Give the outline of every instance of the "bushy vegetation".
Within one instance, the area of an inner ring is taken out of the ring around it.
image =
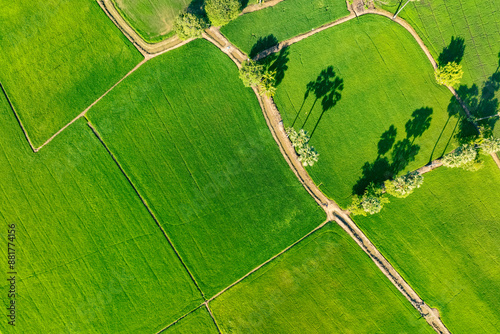
[[[402,276],[428,304],[439,309],[440,317],[452,333],[497,333],[500,319],[500,281],[491,278],[500,277],[500,267],[495,263],[500,257],[500,248],[497,243],[500,238],[500,202],[497,197],[500,192],[500,173],[492,158],[484,160],[484,168],[472,174],[460,168],[438,168],[425,175],[425,184],[407,199],[391,199],[391,203],[386,205],[381,213],[367,217],[354,217],[356,223]]]
[[[286,128],[286,133],[296,151],[298,155],[298,160],[305,166],[312,166],[318,161],[319,155],[309,144],[309,136],[307,136],[306,132],[302,129],[297,133],[295,129],[291,127]]]
[[[212,26],[223,26],[238,17],[241,10],[241,3],[237,0],[205,0],[205,10],[210,21]]]
[[[371,260],[351,238],[336,224],[329,223],[278,258],[212,301],[210,305],[223,333],[380,333],[382,327],[384,333],[433,333],[432,329],[418,313],[388,280]],[[304,319],[315,319],[310,321]]]
[[[462,168],[468,170],[473,171],[477,170],[480,166],[480,162],[478,160],[478,153],[476,147],[466,144],[459,147],[452,152],[446,155],[442,159],[443,165],[450,168]]]
[[[270,97],[274,96],[276,89],[276,71],[272,71],[267,68],[263,65],[259,64],[252,60],[248,60],[242,63],[239,76],[243,83],[247,87],[255,87],[259,88],[259,94],[264,95]]]
[[[174,25],[174,29],[176,33],[180,39],[185,40],[192,38],[200,38],[203,31],[207,26],[203,19],[200,18],[193,14],[182,11],[178,16],[175,21]]]
[[[206,296],[215,294],[307,233],[325,219],[325,214],[302,186],[283,158],[267,126],[255,94],[241,84],[236,66],[225,54],[206,40],[198,39],[149,61],[124,81],[90,110],[88,116],[138,190],[145,199],[197,280]]]
[[[389,199],[383,195],[383,191],[379,186],[372,183],[367,188],[362,196],[357,195],[353,195],[351,205],[347,208],[353,215],[360,215],[365,216],[368,214],[372,215],[380,212],[383,208],[384,204],[389,203]]]
[[[6,90],[21,119],[34,145],[38,147],[86,108],[128,72],[142,59],[141,55],[106,15],[96,1],[81,0],[65,1],[42,1],[20,0],[3,6],[0,15],[0,34],[2,41],[2,50],[0,54],[0,82]]]
[[[461,78],[463,77],[463,73],[462,66],[454,62],[451,62],[444,65],[439,66],[435,71],[435,77],[438,84],[453,87],[457,87],[460,83]]]
[[[500,152],[500,138],[498,138],[491,136],[492,137],[485,138],[482,142],[480,146],[480,148],[483,153],[490,154]]]
[[[416,171],[411,171],[404,175],[396,178],[392,180],[385,182],[385,189],[387,193],[393,196],[400,198],[405,198],[411,194],[415,189],[420,187],[423,184],[424,178],[421,174]]]

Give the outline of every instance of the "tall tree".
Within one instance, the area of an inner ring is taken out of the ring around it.
[[[228,23],[239,15],[241,8],[240,2],[237,0],[206,0],[205,5],[205,10],[210,21],[213,26],[222,26]]]

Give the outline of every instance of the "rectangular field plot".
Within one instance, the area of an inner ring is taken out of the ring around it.
[[[461,170],[454,170],[443,167],[426,174],[423,186],[405,200],[393,199],[391,203],[385,206],[381,214],[370,218],[356,218],[357,223],[380,250],[411,285],[427,304],[438,309],[443,321],[452,333],[499,333],[500,315],[500,243],[500,171],[488,156],[484,168],[474,173]]]
[[[420,0],[422,1],[409,3],[401,13],[400,16],[409,22],[423,40],[436,60],[460,62],[465,72],[458,93],[468,105],[471,112],[476,116],[480,118],[496,114],[499,110],[500,84],[500,1],[496,0],[475,1],[461,0],[448,1],[444,0]],[[495,134],[500,137],[500,125],[497,117],[488,121],[494,128]],[[395,12],[397,6],[385,6],[390,12]]]
[[[183,47],[149,61],[102,100],[89,113],[90,120],[158,218],[207,296],[213,295],[292,243],[324,221],[325,214],[304,189],[286,163],[268,129],[253,90],[244,87],[239,78],[237,68],[225,54],[205,40],[196,40]]]
[[[24,0],[14,1],[0,0],[0,43],[2,47],[0,54],[0,81],[7,91],[34,145],[38,147],[67,123],[79,114],[137,64],[141,59],[141,55],[103,12],[96,1],[82,0],[44,0]]]
[[[448,110],[452,95],[446,88],[436,84],[432,65],[414,39],[404,28],[384,17],[366,15],[331,28],[290,46],[276,56],[273,64],[282,80],[277,89],[275,100],[286,126],[292,126],[297,130],[304,128],[311,137],[310,143],[320,154],[318,163],[307,169],[313,179],[323,192],[343,206],[350,204],[350,194],[362,192],[370,182],[381,182],[399,173],[419,168],[454,148],[454,133],[458,133],[457,118],[449,115]]]
[[[164,333],[167,334],[190,334],[194,333],[199,334],[215,334],[219,333],[212,319],[205,306],[203,306],[179,321],[179,322],[168,328]]]
[[[117,8],[123,16],[138,33],[147,41],[151,43],[159,41],[169,36],[173,35],[173,26],[175,19],[179,13],[190,4],[191,0],[157,0],[153,1],[147,0],[112,0]]]
[[[0,323],[1,333],[154,333],[200,304],[201,296],[163,235],[123,175],[82,119],[77,121],[42,151],[33,154],[4,98],[0,102],[0,121],[3,130],[0,140],[0,221],[3,227],[0,237],[2,259],[7,259],[7,225],[15,224],[16,284],[17,321],[15,327],[8,325],[4,318]],[[4,277],[0,286],[0,291],[6,303],[9,287]]]
[[[231,333],[413,333],[433,333],[432,329],[411,305],[389,281],[354,241],[336,223],[331,223],[302,241],[288,252],[278,258],[221,295],[210,303],[214,315],[224,332]]]
[[[243,51],[253,57],[257,53],[272,46],[277,43],[306,32],[342,17],[349,15],[345,0],[287,0],[279,3],[271,7],[243,15],[221,28],[221,32],[233,43]]]

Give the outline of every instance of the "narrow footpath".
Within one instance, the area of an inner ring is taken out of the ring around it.
[[[254,92],[259,102],[268,126],[283,156],[304,187],[309,193],[324,210],[327,215],[327,219],[338,223],[356,242],[368,255],[391,282],[419,312],[424,319],[429,323],[437,333],[450,333],[439,317],[438,311],[429,307],[394,268],[352,220],[348,211],[343,210],[333,201],[327,198],[315,184],[299,160],[293,147],[286,134],[280,114],[272,98],[260,96],[258,89],[254,88]],[[247,59],[244,53],[233,45],[216,28],[212,28],[203,37],[215,45],[232,59],[240,69],[243,60]],[[340,22],[338,20],[328,25],[330,27],[356,17],[356,15],[352,14]],[[315,31],[299,36],[297,41],[325,29],[320,28]],[[276,50],[267,54],[279,51],[279,45]],[[280,43],[282,48],[285,44]]]

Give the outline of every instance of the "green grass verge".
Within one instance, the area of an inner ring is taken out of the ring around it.
[[[81,0],[67,1],[32,1],[22,0],[14,2],[0,0],[0,22],[0,42],[2,49],[0,56],[0,81],[4,86],[33,142],[37,147],[81,112],[122,77],[141,60],[141,55],[128,41],[100,8],[96,1]]]
[[[146,0],[113,0],[115,6],[130,25],[143,39],[149,43],[155,43],[174,35],[173,26],[175,19],[179,13],[191,4],[191,0],[158,0],[154,1]]]
[[[269,131],[253,91],[243,86],[238,76],[237,68],[225,54],[205,40],[196,40],[183,47],[149,61],[97,104],[89,113],[90,119],[157,216],[207,295],[213,295],[298,239],[324,220],[325,215],[298,181],[284,160]]]
[[[278,3],[277,5],[241,16],[227,25],[221,28],[221,32],[233,43],[243,51],[248,54],[254,55],[255,50],[261,51],[275,44],[333,21],[341,17],[349,15],[345,0],[288,0]],[[252,48],[258,43],[258,47],[252,52]]]
[[[272,262],[211,302],[211,308],[223,331],[229,333],[431,333],[432,329],[411,305],[389,281],[372,261],[347,234],[336,224],[330,223]]]
[[[379,215],[368,218],[356,217],[356,222],[380,250],[429,305],[438,308],[442,319],[452,333],[499,333],[500,313],[500,268],[499,264],[500,250],[498,243],[500,239],[500,172],[490,157],[485,157],[486,161],[485,168],[475,173],[459,170],[440,168],[425,175],[425,184],[407,199],[393,199]]]
[[[201,296],[159,229],[123,175],[82,119],[77,121],[37,155],[32,152],[3,96],[0,100],[0,121],[3,130],[0,140],[0,219],[4,232],[0,236],[2,258],[7,259],[7,225],[15,224],[17,232],[14,242],[17,260],[16,291],[17,318],[15,327],[8,325],[5,315],[0,327],[1,333],[154,333],[201,303]],[[6,280],[7,264],[5,259],[4,276],[0,289],[6,306],[9,287]]]
[[[167,334],[190,334],[194,333],[199,334],[217,334],[218,331],[210,315],[205,307],[203,306],[187,316],[171,327],[164,332]]]
[[[411,24],[429,49],[434,58],[438,59],[444,48],[450,46],[453,37],[463,39],[464,46],[462,63],[465,74],[461,82],[469,88],[476,84],[477,89],[465,90],[463,95],[468,103],[472,112],[481,117],[492,115],[498,112],[499,105],[497,101],[500,97],[500,74],[499,70],[500,62],[500,2],[496,0],[488,0],[480,2],[465,0],[448,1],[444,0],[423,0],[416,2],[410,2],[399,15]],[[452,60],[460,56],[460,43],[454,43],[447,53]],[[496,135],[500,137],[500,127],[497,117],[490,122],[495,128]],[[396,12],[397,5],[383,7],[392,12]],[[473,101],[479,99],[479,105]]]
[[[350,193],[362,191],[369,181],[383,181],[395,173],[418,168],[437,158],[454,147],[453,132],[458,119],[448,117],[447,107],[453,95],[445,88],[435,83],[432,65],[414,39],[404,28],[384,17],[373,15],[366,15],[319,33],[291,46],[279,55],[276,61],[278,70],[284,77],[277,89],[275,100],[283,118],[285,127],[293,124],[296,130],[303,128],[311,135],[311,144],[320,154],[318,163],[307,169],[313,179],[323,192],[344,207],[350,204]],[[306,97],[308,83],[312,88]]]

